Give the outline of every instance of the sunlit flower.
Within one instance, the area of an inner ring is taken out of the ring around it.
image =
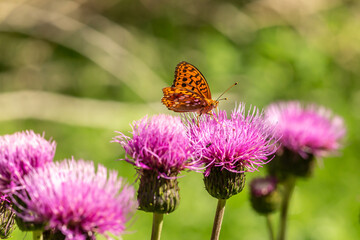
[[[232,112],[229,120],[225,111],[220,111],[217,119],[209,115],[203,116],[198,123],[194,120],[189,122],[189,136],[196,155],[207,167],[204,175],[208,175],[212,167],[220,167],[231,172],[238,172],[239,165],[243,167],[248,171],[252,172],[268,162],[272,157],[276,150],[275,143],[276,140],[273,135],[273,129],[265,124],[261,114],[257,108],[250,108],[247,115],[245,111],[245,104],[242,104]]]
[[[257,170],[272,159],[273,155],[276,151],[276,140],[273,135],[273,129],[266,125],[259,110],[255,107],[249,110],[247,115],[245,111],[245,104],[242,104],[232,112],[230,118],[227,118],[226,112],[222,111],[216,116],[207,115],[202,117],[198,120],[188,120],[188,133],[194,153],[197,159],[207,167],[204,173],[205,187],[212,196],[219,199],[226,199],[233,195],[238,193],[244,188],[245,178],[244,172],[251,172]]]
[[[114,142],[118,142],[125,149],[126,155],[126,161],[132,164],[141,170],[152,170],[157,172],[162,177],[167,178],[175,176],[181,171],[185,169],[196,169],[196,163],[190,160],[191,156],[191,151],[188,138],[187,138],[185,129],[180,118],[168,115],[159,114],[150,118],[146,117],[133,123],[131,133],[133,137],[129,137],[118,131],[119,136],[114,138]]]
[[[307,106],[302,106],[298,101],[291,101],[289,102],[280,102],[269,105],[266,109],[265,114],[266,118],[271,124],[276,125],[276,135],[282,139],[280,141],[283,147],[295,152],[296,152],[304,158],[311,154],[315,156],[321,156],[336,151],[340,147],[340,143],[346,132],[342,118],[333,114],[329,109],[312,104]]]
[[[0,136],[0,192],[4,193],[14,191],[19,185],[19,179],[33,169],[41,167],[48,163],[53,161],[56,145],[54,141],[48,141],[42,136],[31,131],[27,131],[23,132],[19,132],[9,135]]]
[[[93,162],[87,162],[82,160],[76,161],[73,159],[60,162],[51,163],[42,168],[36,169],[30,173],[21,180],[25,191],[16,194],[23,204],[17,202],[17,206],[22,210],[18,214],[24,222],[41,223],[45,223],[45,229],[56,229],[62,232],[65,236],[67,240],[74,239],[78,240],[95,239],[94,233],[98,233],[106,235],[106,231],[117,235],[123,233],[125,229],[125,225],[136,209],[137,205],[136,200],[134,200],[134,188],[124,184],[122,179],[117,177],[117,172],[113,171],[108,173],[107,169],[99,164],[96,171]],[[25,203],[26,208],[23,207]]]

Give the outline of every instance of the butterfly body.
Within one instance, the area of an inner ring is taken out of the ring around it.
[[[170,110],[177,112],[196,112],[200,115],[210,113],[213,109],[217,107],[219,102],[211,99],[211,94],[210,89],[207,82],[205,78],[197,68],[189,63],[185,62],[180,62],[177,66],[175,70],[175,78],[172,86],[170,87],[163,88],[164,97],[162,99],[162,103]]]

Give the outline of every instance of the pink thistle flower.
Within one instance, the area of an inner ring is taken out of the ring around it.
[[[275,144],[276,140],[273,135],[273,129],[264,123],[262,115],[256,107],[249,109],[248,114],[245,113],[245,104],[241,104],[238,108],[235,108],[229,120],[225,111],[220,111],[217,120],[213,116],[207,115],[202,117],[198,123],[194,120],[188,122],[188,133],[195,154],[200,161],[206,165],[205,176],[208,176],[212,167],[219,167],[227,170],[231,172],[244,172],[239,170],[239,167],[246,168],[247,171],[253,172],[266,163],[271,160],[271,156],[275,153],[277,149]]]
[[[276,126],[276,135],[282,139],[280,141],[282,146],[294,152],[296,152],[303,158],[307,158],[309,154],[320,157],[332,152],[338,150],[340,146],[339,142],[344,136],[346,132],[342,118],[333,114],[329,109],[312,104],[305,107],[296,101],[292,101],[288,102],[280,102],[271,104],[266,108],[265,115],[267,121],[275,126]]]
[[[114,234],[120,234],[124,232],[125,228],[125,224],[136,210],[137,203],[134,199],[134,188],[124,184],[122,179],[117,177],[117,172],[113,171],[107,173],[107,169],[103,165],[98,165],[96,172],[93,162],[87,162],[82,160],[76,161],[72,159],[59,162],[54,162],[49,164],[42,168],[38,168],[30,173],[21,180],[25,191],[17,192],[17,197],[25,204],[26,208],[20,203],[16,203],[21,210],[18,215],[24,222],[41,223],[47,224],[46,229],[56,229],[64,234],[66,240],[78,240],[95,239],[95,233],[103,234],[109,238],[106,232],[110,232]]]
[[[128,137],[118,131],[120,135],[114,138],[114,142],[118,142],[125,149],[126,155],[125,160],[138,168],[140,183],[137,196],[139,204],[139,209],[149,212],[164,213],[169,213],[174,211],[177,207],[180,201],[179,190],[177,179],[177,175],[183,170],[187,169],[192,170],[196,170],[198,166],[197,162],[192,159],[192,154],[189,139],[187,138],[185,126],[182,123],[180,118],[161,114],[150,118],[146,117],[133,123],[132,128],[132,137]]]
[[[37,134],[30,130],[31,131],[19,132],[9,135],[0,136],[0,192],[5,193],[11,192],[19,186],[19,179],[23,176],[29,173],[32,169],[41,167],[50,162],[52,163],[55,152],[56,146],[55,142],[44,139],[44,136]]]
[[[116,132],[121,135],[115,137],[113,141],[119,143],[125,149],[126,155],[125,160],[141,170],[152,170],[158,173],[159,176],[165,178],[172,178],[185,169],[195,170],[197,166],[196,162],[191,160],[191,150],[188,138],[187,139],[185,128],[180,119],[181,118],[168,115],[164,115],[160,114],[149,118],[147,116],[140,120],[133,123],[132,127],[131,138],[126,136],[120,132]]]

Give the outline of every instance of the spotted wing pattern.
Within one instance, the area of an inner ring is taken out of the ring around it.
[[[163,88],[164,97],[162,99],[162,103],[170,110],[172,110],[176,112],[198,112],[202,110],[200,109],[206,108],[208,104],[205,99],[198,94],[189,90],[185,88],[169,87],[165,87],[167,88]]]
[[[175,78],[172,86],[170,87],[163,88],[164,97],[162,99],[162,103],[170,110],[177,112],[196,112],[200,114],[209,113],[212,109],[217,107],[219,101],[211,99],[211,93],[208,85],[204,77],[198,69],[194,66],[186,62],[181,62],[176,66],[175,73]]]
[[[179,63],[176,67],[175,72],[175,76],[174,81],[172,87],[184,88],[189,89],[195,92],[208,99],[211,99],[211,94],[210,89],[207,82],[205,78],[202,74],[196,67],[191,64],[184,61]]]

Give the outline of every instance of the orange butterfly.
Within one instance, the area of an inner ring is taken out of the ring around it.
[[[205,113],[209,113],[218,106],[219,100],[211,100],[211,94],[209,86],[205,78],[197,68],[191,64],[184,61],[179,63],[176,67],[175,72],[175,78],[172,86],[163,88],[164,96],[161,101],[168,109],[177,112],[196,112],[200,115]],[[233,84],[236,85],[237,83]]]

